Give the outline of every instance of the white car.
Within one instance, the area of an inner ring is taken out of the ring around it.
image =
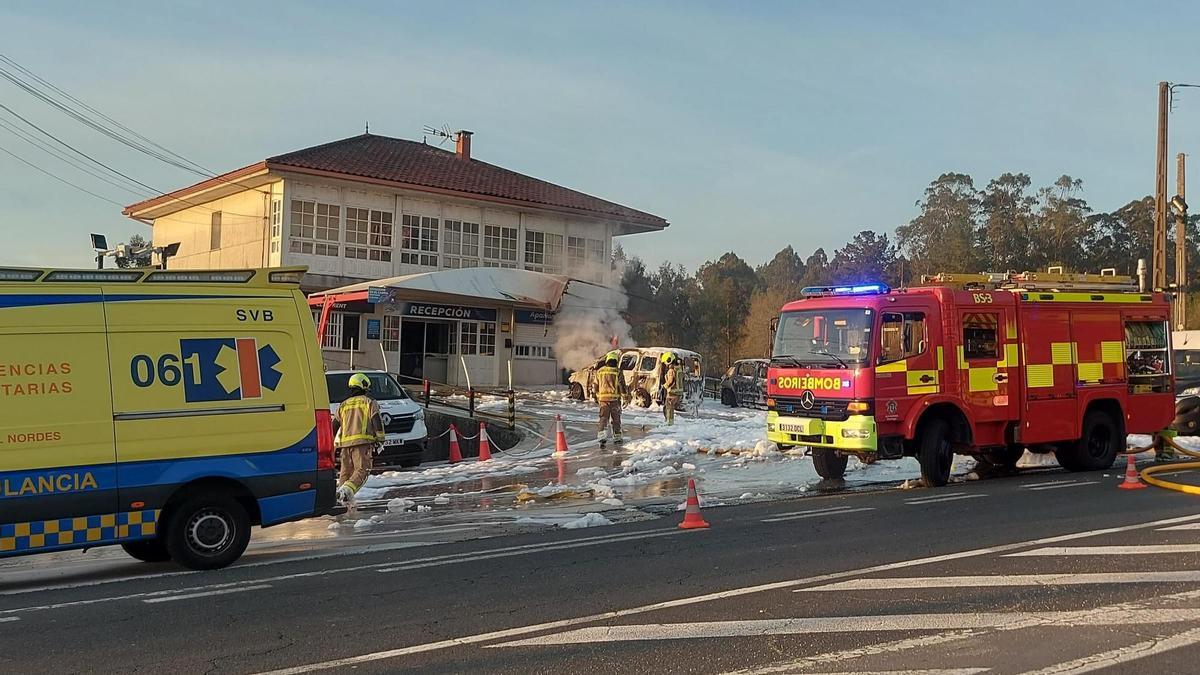
[[[382,450],[375,457],[374,467],[380,469],[396,467],[416,467],[421,463],[426,445],[427,433],[423,410],[405,391],[393,376],[383,371],[361,371],[339,370],[325,372],[330,400],[330,409],[336,421],[341,403],[350,397],[349,378],[359,371],[371,380],[370,396],[376,400],[380,407],[386,435]]]

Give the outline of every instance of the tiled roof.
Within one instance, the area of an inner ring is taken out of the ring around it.
[[[662,228],[669,224],[663,218],[512,171],[475,159],[463,160],[456,153],[423,143],[370,134],[357,136],[272,157],[265,161],[269,168],[283,170],[290,168],[339,174],[526,203],[555,207]]]

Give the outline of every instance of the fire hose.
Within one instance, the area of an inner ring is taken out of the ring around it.
[[[1167,464],[1161,464],[1144,468],[1140,472],[1141,477],[1147,484],[1166,489],[1194,495],[1200,495],[1200,486],[1174,482],[1155,477],[1155,474],[1175,473],[1183,471],[1200,469],[1200,461],[1195,462],[1179,462]],[[1155,449],[1155,445],[1161,443],[1188,457],[1200,458],[1200,452],[1189,449],[1177,443],[1172,435],[1160,434],[1155,437],[1155,444],[1145,448],[1130,448],[1127,452],[1143,452]]]

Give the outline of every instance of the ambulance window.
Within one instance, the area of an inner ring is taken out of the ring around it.
[[[998,359],[999,350],[998,341],[998,314],[972,313],[963,316],[963,346],[964,358],[968,360],[977,359]]]
[[[918,312],[908,312],[904,313],[884,313],[881,334],[881,348],[880,363],[887,363],[897,361],[919,355],[925,351],[926,341],[925,314]]]

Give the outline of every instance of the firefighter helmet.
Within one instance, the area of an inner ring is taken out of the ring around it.
[[[665,364],[671,365],[677,358],[675,354],[671,352],[666,352],[661,357],[661,361]]]
[[[349,380],[349,387],[360,389],[364,391],[370,390],[371,386],[370,380],[364,373],[354,373]]]

